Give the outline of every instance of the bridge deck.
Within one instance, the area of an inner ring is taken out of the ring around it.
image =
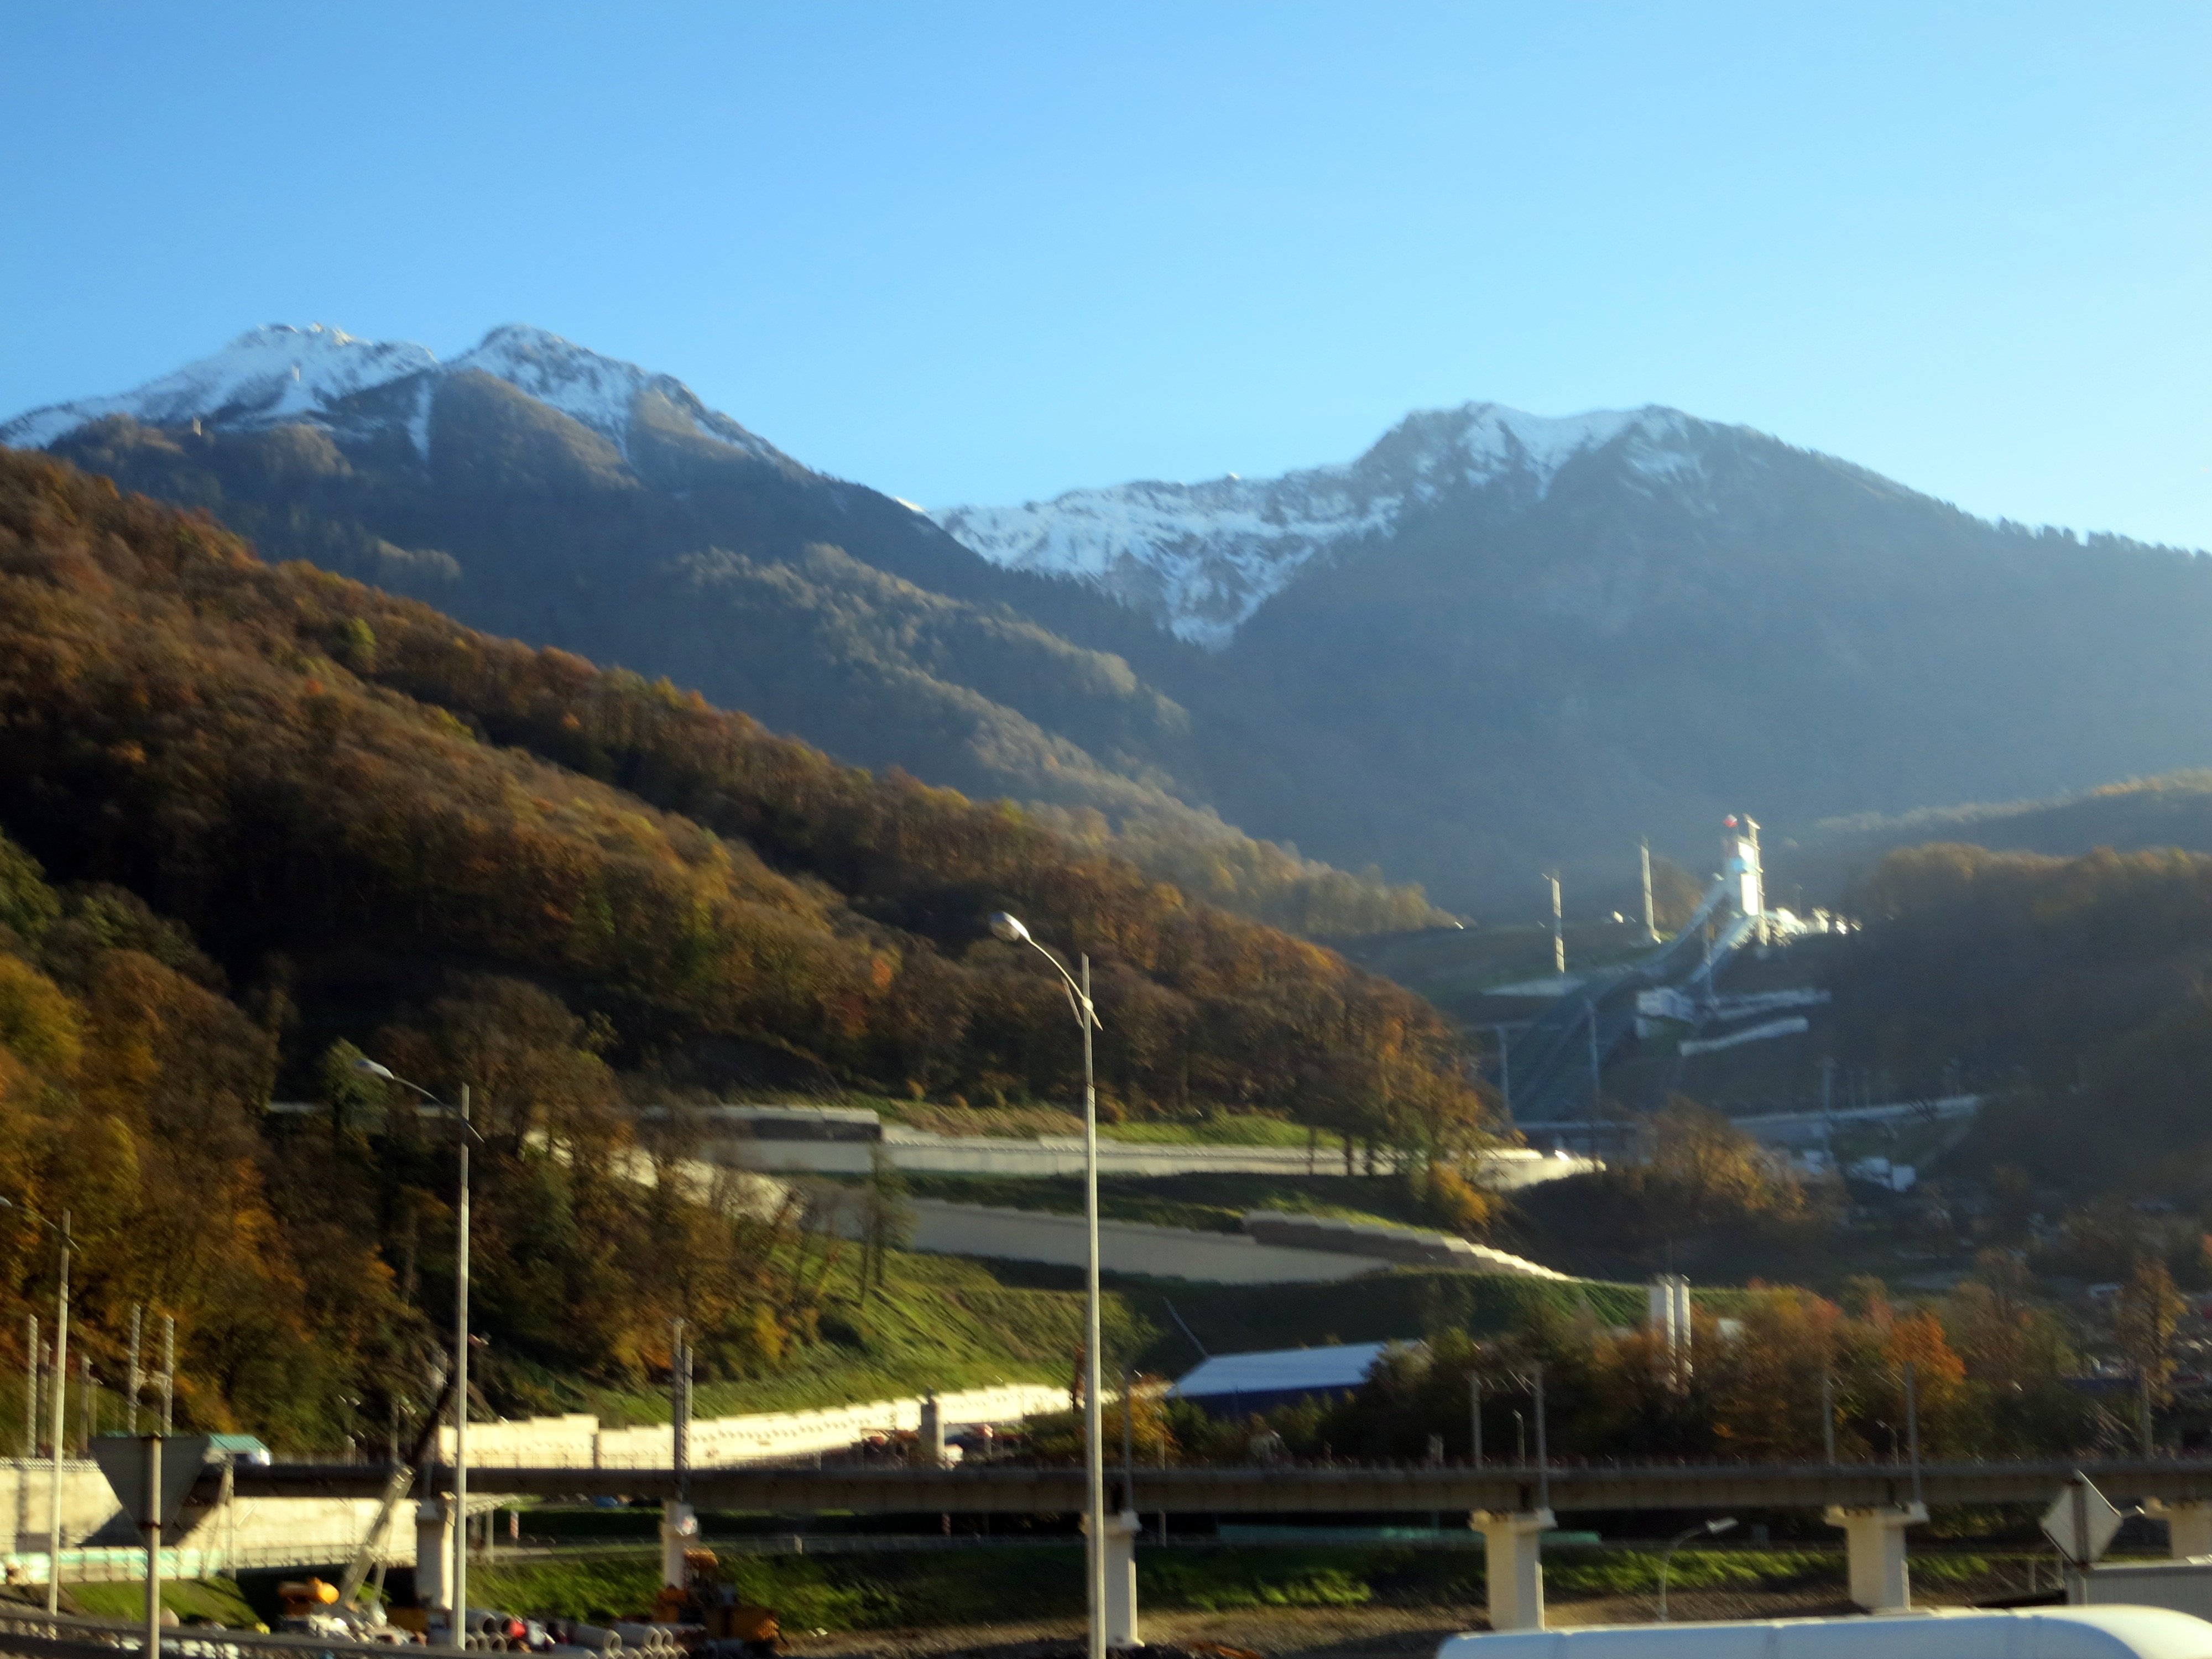
[[[1379,1512],[1533,1509],[1543,1484],[1554,1512],[1887,1505],[1911,1501],[1914,1486],[1909,1468],[1885,1464],[1553,1467],[1546,1483],[1533,1468],[1293,1466],[1135,1469],[1132,1502],[1147,1513]],[[693,1469],[688,1478],[691,1502],[702,1508],[769,1512],[1062,1513],[1080,1511],[1085,1501],[1081,1468],[996,1464],[969,1468],[744,1468]],[[1972,1462],[1923,1465],[1920,1492],[1929,1504],[2046,1502],[2078,1468],[2116,1501],[2212,1502],[2212,1460],[2149,1459],[2093,1462]],[[677,1481],[671,1469],[469,1468],[471,1495],[673,1497]],[[235,1471],[240,1496],[369,1496],[380,1492],[386,1472],[378,1465],[282,1465]],[[443,1470],[433,1472],[434,1488],[450,1481]],[[1109,1467],[1109,1480],[1118,1488],[1121,1472]]]

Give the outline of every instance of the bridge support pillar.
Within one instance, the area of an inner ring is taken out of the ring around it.
[[[1104,1641],[1109,1649],[1133,1649],[1141,1644],[1138,1607],[1134,1544],[1142,1525],[1135,1511],[1123,1510],[1105,1517],[1103,1548],[1104,1600],[1103,1608]]]
[[[933,1391],[926,1395],[921,1407],[918,1437],[918,1448],[921,1462],[927,1467],[940,1468],[947,1466],[945,1426],[941,1406]]]
[[[684,1553],[696,1541],[699,1529],[694,1510],[690,1504],[667,1498],[664,1500],[662,1524],[660,1530],[662,1547],[662,1577],[664,1586],[688,1589],[689,1576]]]
[[[1487,1610],[1493,1632],[1544,1630],[1545,1610],[1540,1536],[1554,1527],[1554,1516],[1549,1510],[1528,1511],[1478,1511],[1470,1515],[1469,1525],[1485,1535]]]
[[[1850,1593],[1852,1601],[1868,1612],[1896,1613],[1910,1610],[1911,1599],[1905,1529],[1929,1519],[1925,1505],[1917,1504],[1864,1507],[1829,1506],[1825,1512],[1827,1522],[1846,1533]]]
[[[432,1497],[419,1501],[416,1506],[416,1536],[415,1573],[417,1604],[425,1608],[450,1608],[453,1531],[450,1501],[443,1497]]]
[[[2150,1513],[2164,1516],[2169,1524],[2169,1554],[2175,1559],[2212,1555],[2212,1503],[2199,1501],[2152,1501],[2145,1506]]]

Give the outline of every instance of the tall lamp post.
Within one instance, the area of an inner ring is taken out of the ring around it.
[[[74,1243],[70,1227],[70,1212],[65,1210],[58,1224],[33,1212],[25,1212],[56,1235],[59,1248],[56,1329],[54,1343],[50,1486],[49,1559],[46,1601],[49,1615],[59,1614],[58,1587],[64,1509],[64,1465],[66,1433],[66,1409],[70,1261]],[[13,1202],[0,1198],[0,1208],[16,1209]]]
[[[468,1546],[466,1425],[468,1389],[471,1218],[470,1141],[482,1138],[471,1121],[469,1086],[463,1084],[454,1109],[461,1131],[458,1141],[456,1295],[453,1367],[455,1449],[453,1474],[455,1526],[451,1578],[453,1607],[450,1632],[455,1647],[466,1647]],[[432,1105],[445,1106],[431,1091],[399,1076],[365,1055],[353,1061],[356,1072],[408,1089]]]
[[[1079,955],[1079,979],[1016,917],[1002,911],[989,917],[990,930],[1003,941],[1028,944],[1052,963],[1063,980],[1082,1034],[1085,1085],[1085,1184],[1086,1301],[1085,1437],[1088,1547],[1086,1553],[1090,1659],[1104,1659],[1105,1522],[1102,1443],[1102,1386],[1097,1109],[1093,1058],[1093,1033],[1099,1026],[1091,997],[1087,953]]]

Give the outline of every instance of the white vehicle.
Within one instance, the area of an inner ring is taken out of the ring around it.
[[[2179,1612],[2146,1607],[2112,1606],[1960,1611],[1883,1616],[1694,1624],[1665,1624],[1454,1636],[1440,1644],[1437,1659],[2212,1659],[2212,1623]]]

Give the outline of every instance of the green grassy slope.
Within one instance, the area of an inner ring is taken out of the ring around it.
[[[1403,1181],[1389,1177],[1295,1177],[1210,1173],[1166,1176],[1101,1176],[1100,1213],[1107,1218],[1233,1233],[1241,1231],[1241,1217],[1249,1210],[1265,1208],[1413,1226],[1424,1225]],[[905,1177],[910,1193],[918,1197],[1065,1213],[1079,1213],[1083,1207],[1083,1185],[1078,1178],[915,1174]]]
[[[777,1609],[787,1633],[974,1625],[1081,1617],[1081,1551],[1073,1542],[909,1553],[750,1557],[726,1559],[720,1571],[745,1600]],[[1483,1552],[1471,1541],[1459,1549],[1370,1544],[1140,1551],[1137,1560],[1139,1607],[1156,1611],[1373,1606],[1439,1607],[1479,1604],[1486,1595]],[[487,1600],[508,1607],[600,1621],[643,1607],[657,1581],[657,1562],[642,1553],[635,1556],[497,1566],[471,1576]],[[1845,1563],[1839,1549],[1682,1550],[1673,1557],[1669,1577],[1674,1591],[1776,1592],[1844,1584]],[[1660,1558],[1655,1548],[1547,1551],[1546,1581],[1553,1595],[1572,1598],[1656,1594]],[[1915,1578],[1945,1591],[1977,1590],[2018,1578],[2021,1562],[2009,1553],[1922,1556],[1914,1562]]]

